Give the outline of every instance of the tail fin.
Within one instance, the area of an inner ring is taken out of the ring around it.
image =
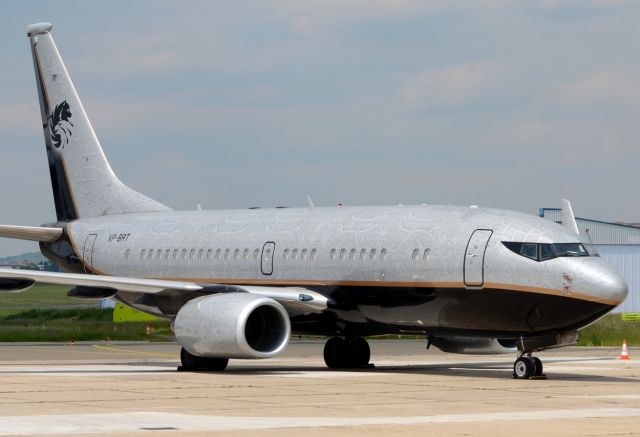
[[[171,209],[131,189],[121,182],[111,168],[100,145],[50,33],[52,25],[48,23],[39,23],[28,26],[27,32],[31,45],[50,172],[57,216],[59,221],[88,217],[139,212],[167,211]]]

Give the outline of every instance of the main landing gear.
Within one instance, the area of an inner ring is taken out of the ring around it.
[[[324,359],[327,366],[332,369],[349,368],[360,368],[369,367],[370,353],[370,348],[367,341],[361,337],[354,337],[345,339],[338,337],[333,337],[326,342],[324,349]]]
[[[180,356],[182,365],[177,369],[180,371],[222,371],[226,369],[229,360],[226,358],[221,358],[201,357],[192,354],[182,347]]]
[[[540,359],[531,355],[531,353],[522,353],[516,360],[513,367],[513,377],[516,379],[531,379],[544,378],[543,369],[543,365]]]

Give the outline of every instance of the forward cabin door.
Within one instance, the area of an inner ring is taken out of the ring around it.
[[[97,235],[98,234],[89,234],[86,239],[84,245],[83,251],[83,255],[84,267],[85,273],[89,274],[93,273],[93,251]]]
[[[275,242],[268,242],[264,244],[262,251],[261,264],[261,270],[263,275],[271,275],[273,272],[273,261],[275,249]]]
[[[484,285],[484,260],[486,248],[493,231],[486,229],[478,229],[473,232],[468,242],[465,254],[464,269],[464,282],[466,286],[472,286],[476,287]]]

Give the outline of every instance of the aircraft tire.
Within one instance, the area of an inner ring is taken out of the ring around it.
[[[228,364],[229,360],[230,359],[224,358],[205,358],[206,363],[206,369],[210,371],[221,371],[225,370]]]
[[[338,337],[333,337],[326,342],[323,355],[326,365],[331,369],[344,368],[347,363],[348,351],[345,339]]]
[[[535,369],[533,375],[536,376],[542,376],[543,374],[543,364],[541,360],[537,357],[532,357],[533,362]]]
[[[370,356],[370,348],[368,342],[364,338],[360,337],[355,337],[350,339],[347,343],[348,350],[349,354],[349,367],[356,368],[360,368],[365,367],[369,364]]]
[[[533,360],[527,357],[519,357],[515,362],[513,367],[514,371],[513,375],[515,379],[528,379],[534,374],[536,369],[535,364]]]

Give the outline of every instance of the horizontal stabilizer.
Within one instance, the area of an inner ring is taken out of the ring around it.
[[[22,226],[0,225],[0,237],[45,242],[52,242],[56,241],[61,237],[63,230],[60,228],[36,227]]]

